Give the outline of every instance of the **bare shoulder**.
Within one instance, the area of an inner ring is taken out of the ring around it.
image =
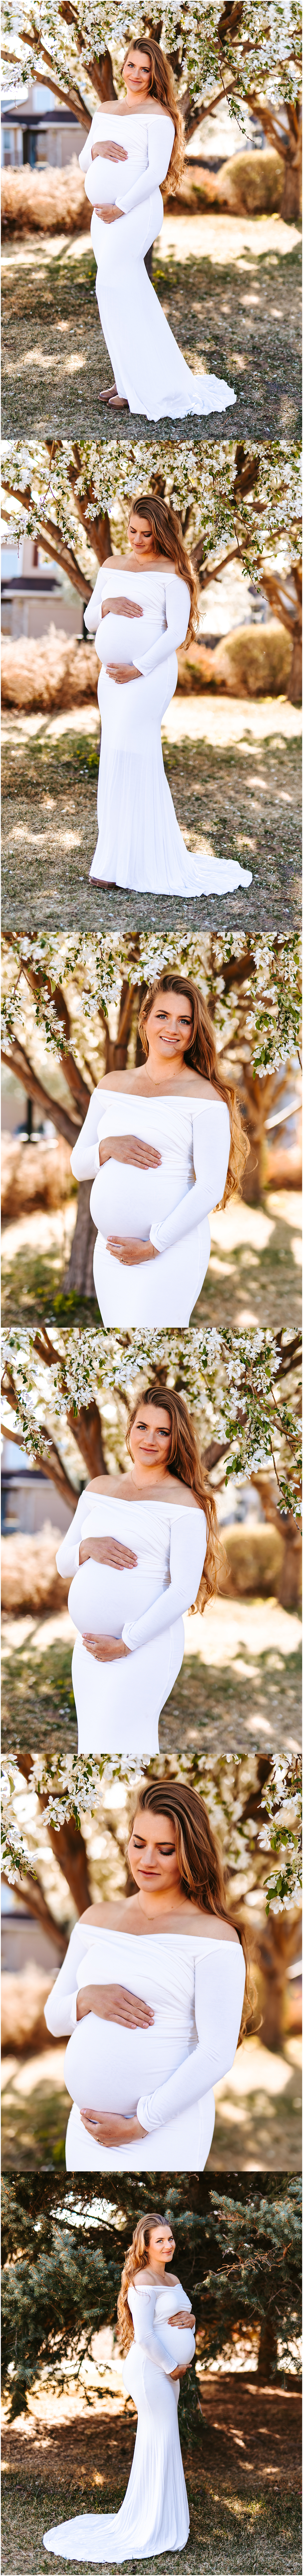
[[[222,1943],[222,1941],[231,1943],[239,1948],[240,1944],[240,1938],[234,1926],[224,1918],[210,1914],[203,1916],[203,1926],[207,1927],[209,1933],[212,1939],[216,1939]],[[200,1928],[201,1926],[201,1911],[200,1913]]]
[[[203,1504],[199,1502],[197,1495],[184,1483],[179,1479],[170,1477],[166,1490],[171,1492],[171,1498],[176,1500],[186,1509],[199,1510],[203,1511]]]
[[[86,1493],[95,1491],[108,1490],[109,1479],[107,1475],[101,1476],[101,1475],[94,1480],[90,1480],[85,1490]]]
[[[115,1928],[119,1922],[121,1911],[121,1904],[117,1903],[103,1902],[100,1900],[95,1902],[85,1910],[80,1918],[80,1921],[92,1926],[108,1928]]]

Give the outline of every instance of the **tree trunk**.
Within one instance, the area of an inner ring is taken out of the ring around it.
[[[92,1183],[88,1180],[79,1184],[76,1224],[68,1267],[63,1280],[63,1292],[67,1294],[74,1291],[97,1304],[93,1275],[93,1257],[97,1231],[90,1216],[90,1199]]]
[[[260,2330],[260,2336],[257,2371],[257,2379],[265,2385],[270,2379],[276,2379],[277,2371],[278,2340],[276,2326],[270,2313],[261,2321]]]
[[[282,201],[280,207],[280,216],[286,222],[300,221],[302,200],[302,190],[300,162],[289,157],[284,166],[284,184]]]
[[[79,1413],[75,1416],[72,1407],[68,1413],[67,1418],[73,1435],[81,1454],[81,1458],[88,1469],[90,1482],[96,1476],[107,1475],[106,1459],[104,1455],[101,1418],[96,1401],[92,1399],[88,1406],[81,1406]]]
[[[63,1822],[59,1832],[48,1826],[48,1837],[56,1859],[68,1885],[79,1916],[89,1906],[91,1901],[86,1846],[83,1835],[77,1828],[73,1819]],[[41,1806],[45,1803],[41,1800]]]
[[[295,640],[293,647],[292,660],[287,691],[287,699],[295,706],[301,706],[302,702],[302,641]]]

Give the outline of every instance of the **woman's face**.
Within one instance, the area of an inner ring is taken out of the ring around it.
[[[147,54],[130,48],[123,66],[123,78],[126,90],[135,96],[139,95],[146,96],[149,92],[151,86],[152,70],[151,60]]]
[[[172,1057],[176,1053],[183,1058],[190,1045],[193,1023],[193,1011],[190,999],[172,991],[161,993],[154,999],[146,1025],[146,1032],[149,1052],[156,1050],[164,1057]]]
[[[130,1450],[138,1479],[144,1467],[166,1469],[171,1447],[171,1419],[166,1409],[142,1403],[139,1407],[130,1433]]]
[[[175,1838],[175,1828],[173,1818],[149,1810],[138,1810],[133,1822],[128,1851],[130,1869],[140,1893],[144,1896],[144,1890],[161,1894],[161,1890],[171,1889],[174,1894],[180,1883],[180,1876],[176,1853]]]
[[[134,510],[130,515],[128,526],[128,539],[131,550],[137,560],[145,561],[150,556],[154,556],[156,552],[151,526],[149,520],[137,516]]]
[[[164,2264],[172,2260],[175,2249],[175,2241],[170,2227],[164,2222],[153,2228],[150,2233],[148,2244],[148,2260],[153,2268],[158,2263]]]

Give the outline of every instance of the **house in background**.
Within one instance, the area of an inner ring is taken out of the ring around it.
[[[78,158],[83,145],[84,127],[64,104],[60,107],[51,90],[36,83],[27,87],[19,85],[6,94],[1,107],[1,167],[19,169],[26,164],[41,171],[47,167],[62,169],[76,156]]]

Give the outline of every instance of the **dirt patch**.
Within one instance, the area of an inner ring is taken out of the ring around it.
[[[256,2378],[237,2373],[210,2375],[199,2383],[202,2422],[194,2457],[195,2481],[216,2477],[220,2490],[233,2491],[235,2485],[261,2489],[266,2481],[300,2494],[301,2482],[301,2393],[295,2381],[284,2386],[260,2386]],[[64,2424],[64,2406],[59,2430],[53,2433],[45,2423],[28,2419],[21,2432],[16,2424],[5,2431],[3,2445],[3,2468],[16,2475],[42,2475],[49,2487],[67,2490],[77,2485],[102,2488],[104,2481],[111,2491],[129,2478],[135,2443],[136,2414],[107,2415],[105,2406],[86,2421],[82,2412]],[[182,2445],[185,2475],[193,2466],[193,2457]]]

